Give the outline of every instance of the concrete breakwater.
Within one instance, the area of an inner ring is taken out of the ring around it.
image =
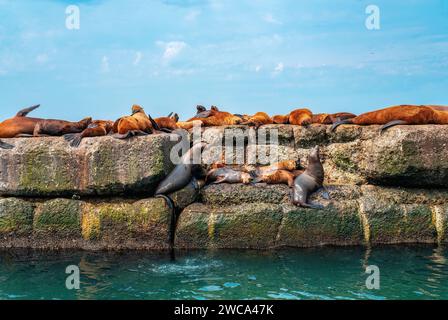
[[[287,125],[262,126],[258,131],[275,128],[277,142],[273,144],[270,138],[250,144],[249,129],[237,126],[206,128],[201,139],[210,143],[212,150],[221,144],[224,133],[245,141],[244,148],[233,152],[230,157],[242,157],[244,162],[252,161],[259,162],[258,153],[269,154],[275,150],[281,160],[298,159],[304,167],[310,148],[320,144],[330,199],[325,199],[320,192],[313,195],[312,200],[324,204],[324,210],[314,210],[295,207],[289,202],[289,188],[283,185],[256,185],[226,184],[206,186],[199,191],[190,185],[172,196],[178,208],[176,219],[163,199],[152,197],[156,186],[174,168],[169,155],[176,142],[167,135],[139,137],[124,141],[108,137],[86,138],[78,149],[73,149],[61,138],[10,139],[17,148],[10,150],[0,150],[0,247],[73,248],[94,249],[247,248],[303,247],[325,245],[369,245],[394,243],[448,243],[448,126],[398,126],[380,135],[378,126],[342,126],[334,133],[329,133],[327,125],[313,125],[307,128]],[[221,153],[228,150],[217,148],[217,152],[204,155],[204,162],[222,159]]]

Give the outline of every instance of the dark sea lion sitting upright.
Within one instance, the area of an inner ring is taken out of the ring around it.
[[[324,174],[324,170],[322,164],[320,160],[319,147],[317,146],[312,149],[312,150],[308,158],[308,166],[304,173],[299,175],[294,181],[292,196],[292,200],[293,204],[301,207],[317,209],[322,209],[321,205],[308,204],[308,196],[323,186]]]
[[[203,141],[199,143],[197,143],[186,152],[182,157],[180,162],[168,175],[158,186],[156,190],[155,195],[167,195],[181,189],[187,185],[195,174],[200,171],[201,165],[193,163],[193,156],[201,152],[206,145]]]

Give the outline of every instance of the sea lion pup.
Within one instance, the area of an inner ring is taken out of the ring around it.
[[[384,125],[380,128],[382,132],[396,125],[411,125],[434,124],[448,124],[448,112],[436,106],[428,106],[422,105],[418,106],[414,105],[399,105],[365,113],[353,118],[340,121],[334,123],[330,130],[333,131],[341,124],[372,125]]]
[[[323,186],[324,174],[324,170],[320,160],[319,147],[317,146],[312,149],[312,150],[308,158],[308,166],[304,173],[299,175],[295,178],[292,193],[292,203],[295,205],[307,208],[320,209],[323,207],[320,205],[308,204],[308,196]]]
[[[264,112],[257,112],[256,114],[252,116],[247,120],[246,121],[241,123],[242,125],[246,125],[255,127],[257,130],[261,125],[272,124],[273,124],[273,120],[271,119],[269,115]]]
[[[246,172],[235,170],[229,167],[223,167],[219,168],[213,169],[208,172],[206,179],[206,183],[211,182],[211,184],[215,184],[226,183],[234,184],[239,183],[248,184],[251,182],[252,178],[250,174]]]
[[[177,113],[173,113],[171,112],[168,116],[164,117],[161,117],[154,119],[161,131],[169,133],[179,128],[177,124],[179,117]]]
[[[160,128],[150,115],[147,115],[142,107],[138,105],[132,105],[132,112],[131,116],[126,116],[118,119],[114,124],[114,132],[117,133],[113,136],[118,139],[125,139],[134,136],[153,134],[155,130],[160,131]]]
[[[69,142],[71,147],[79,147],[80,144],[83,138],[92,137],[105,136],[113,132],[113,128],[114,122],[109,120],[95,120],[89,124],[87,128],[80,133],[66,134],[64,135],[64,139]]]
[[[167,195],[173,192],[181,189],[187,185],[190,181],[193,176],[197,176],[202,170],[200,164],[193,164],[193,156],[201,152],[206,145],[205,141],[204,142],[197,143],[186,152],[182,157],[179,164],[172,170],[164,180],[160,182],[156,190],[155,195]]]

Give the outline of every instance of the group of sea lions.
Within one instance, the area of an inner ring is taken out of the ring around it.
[[[26,117],[28,113],[39,107],[39,104],[19,111],[15,116],[0,123],[0,138],[34,137],[45,136],[64,136],[71,146],[78,147],[83,138],[101,136],[112,134],[117,138],[124,139],[134,136],[167,132],[171,132],[177,129],[191,129],[198,121],[203,127],[229,125],[246,125],[257,128],[263,125],[272,124],[287,124],[305,126],[312,124],[330,124],[332,131],[342,124],[371,125],[383,125],[381,132],[395,125],[448,124],[448,106],[428,105],[399,105],[358,115],[345,112],[330,114],[325,113],[317,114],[306,108],[296,109],[285,115],[270,116],[264,112],[258,112],[254,115],[234,114],[220,110],[214,105],[209,110],[201,105],[197,106],[197,114],[186,121],[179,121],[179,116],[175,113],[171,113],[167,116],[154,119],[141,107],[137,105],[132,106],[132,114],[113,121],[109,120],[93,120],[89,117],[77,122],[73,122],[62,120]],[[0,140],[0,148],[11,149],[13,145]]]
[[[202,185],[209,184],[219,184],[223,183],[234,184],[238,183],[255,185],[259,183],[274,184],[287,184],[291,189],[291,200],[293,204],[307,208],[319,209],[323,207],[315,204],[308,203],[308,195],[323,187],[324,175],[324,170],[320,159],[319,148],[318,146],[312,149],[308,158],[308,167],[304,170],[298,170],[298,161],[290,160],[282,161],[271,165],[255,167],[251,166],[239,166],[227,165],[220,162],[212,164],[207,172],[200,164],[194,164],[192,160],[193,156],[196,152],[201,152],[208,144],[201,142],[195,144],[182,158],[180,162],[162,182],[158,186],[155,193],[156,197],[163,197],[173,209],[175,206],[169,195],[179,190],[192,183],[199,189]]]

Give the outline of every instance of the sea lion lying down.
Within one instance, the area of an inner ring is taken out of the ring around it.
[[[27,117],[28,113],[39,107],[41,105],[36,105],[19,111],[15,116],[0,123],[0,138],[28,137],[51,136],[60,136],[65,134],[82,132],[91,123],[92,119],[89,117],[77,122],[72,122],[63,120],[34,118]],[[0,141],[0,147],[3,148],[10,149],[14,146]]]
[[[435,124],[448,124],[448,107],[443,106],[421,105],[420,106],[414,105],[399,105],[365,113],[353,118],[339,121],[333,124],[331,131],[333,131],[342,124],[371,125],[383,125],[381,129],[382,132],[387,129],[396,125],[412,125]]]

